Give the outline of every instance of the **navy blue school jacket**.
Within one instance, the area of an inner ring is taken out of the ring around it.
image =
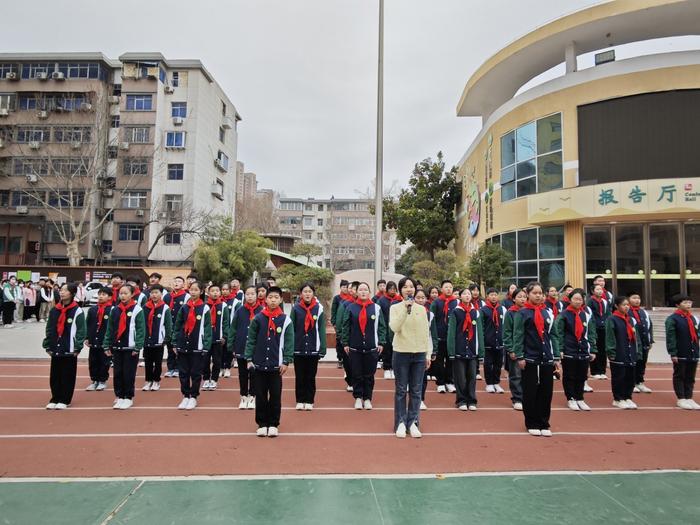
[[[589,310],[585,308],[581,308],[578,314],[577,313],[564,309],[555,320],[554,324],[554,328],[551,334],[553,342],[558,349],[563,358],[582,360],[590,360],[590,354],[597,354],[597,331],[593,322],[592,324],[592,315]],[[581,339],[577,340],[575,333],[575,316],[578,315],[583,326],[583,333]]]
[[[638,335],[640,339],[639,341],[642,349],[649,350],[654,342],[653,331],[653,325],[650,316],[643,308],[639,307],[636,312],[639,317],[636,324]],[[630,308],[629,315],[633,317],[635,313],[631,307]]]
[[[100,326],[98,327],[99,320],[98,320],[97,316],[99,309],[98,305],[95,305],[89,308],[87,315],[87,340],[91,347],[102,348],[104,337],[106,332],[111,310],[114,307],[110,304],[105,307]]]
[[[210,308],[206,303],[201,304],[195,307],[195,317],[196,321],[192,331],[188,336],[185,332],[185,325],[191,308],[193,308],[188,302],[180,307],[174,327],[174,336],[175,346],[179,352],[183,352],[188,353],[193,352],[197,353],[210,351],[212,340],[212,332]]]
[[[345,306],[341,337],[343,346],[346,346],[353,350],[365,353],[375,351],[379,345],[384,345],[386,341],[386,324],[380,306],[373,303],[366,307],[367,322],[366,323],[364,337],[359,324],[359,315],[363,307],[356,303],[352,303],[348,301]]]
[[[290,319],[285,313],[274,318],[275,331],[270,331],[268,324],[268,317],[260,311],[250,323],[246,345],[245,356],[246,360],[253,363],[256,371],[271,372],[277,370],[283,365],[288,365],[293,358],[294,340],[294,328]]]
[[[319,357],[323,357],[326,353],[326,332],[325,328],[326,320],[325,312],[323,307],[319,302],[311,309],[311,313],[314,320],[313,326],[306,333],[305,328],[306,311],[298,302],[293,306],[290,316],[294,329],[294,356]]]
[[[603,296],[602,305],[602,315],[600,311],[601,309],[597,301],[591,298],[587,301],[587,305],[590,309],[597,329],[601,330],[605,328],[607,319],[611,314],[610,307],[611,303]]]
[[[227,339],[227,343],[228,351],[233,353],[237,359],[241,359],[245,357],[245,351],[248,332],[250,321],[250,315],[247,309],[240,303],[237,306],[230,323],[229,331],[229,335]],[[258,305],[253,312],[256,315],[261,312],[263,308]]]
[[[605,343],[608,356],[611,363],[621,364],[628,366],[632,366],[636,365],[638,354],[638,337],[630,340],[627,333],[626,324],[629,322],[635,331],[636,336],[636,321],[630,316],[628,322],[612,314],[606,321],[606,339]]]
[[[497,311],[498,319],[498,326],[494,323],[493,314],[493,309],[488,303],[480,309],[482,315],[483,335],[485,348],[502,350],[503,346],[503,323],[507,309],[503,306],[499,305],[494,309]]]
[[[665,321],[667,351],[672,357],[676,357],[680,360],[693,361],[698,361],[700,357],[700,350],[697,341],[692,341],[691,334],[686,318],[676,313],[672,313]],[[695,327],[696,334],[700,335],[700,324],[697,317],[691,315],[691,320]]]
[[[55,357],[77,355],[81,352],[84,342],[86,333],[85,318],[82,308],[77,305],[67,310],[66,315],[63,335],[59,338],[57,326],[60,315],[59,309],[53,308],[50,312],[47,320],[43,344],[44,350]]]
[[[146,324],[146,330],[144,347],[158,347],[170,343],[172,332],[172,325],[173,323],[170,309],[166,302],[162,302],[155,310],[149,335],[148,321],[151,310],[148,301],[144,306],[144,320]]]
[[[542,315],[544,319],[544,327],[543,338],[540,337],[534,321],[535,311],[528,308],[521,308],[518,313],[521,315],[514,316],[513,335],[513,346],[511,351],[515,353],[518,359],[524,359],[528,362],[539,365],[542,364],[551,364],[555,360],[559,358],[559,349],[553,346],[550,332],[553,326],[553,321],[550,310],[542,309]]]
[[[437,297],[432,303],[429,311],[434,312],[438,338],[439,341],[447,341],[447,335],[449,316],[457,305],[459,301],[456,299],[450,299],[448,303],[448,312],[446,316],[444,313],[444,301]]]

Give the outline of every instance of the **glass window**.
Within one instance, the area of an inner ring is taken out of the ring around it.
[[[143,176],[148,175],[149,171],[149,159],[144,157],[145,158],[125,158],[123,162],[123,175],[128,176],[136,175]]]
[[[536,122],[532,122],[517,129],[516,134],[516,160],[521,161],[530,159],[536,156],[537,149],[536,146]]]
[[[217,156],[218,159],[220,163],[224,170],[228,170],[229,163],[229,159],[227,155],[219,149]]]
[[[527,277],[533,279],[537,279],[538,275],[537,261],[530,262],[517,263],[518,273],[518,277]]]
[[[536,173],[536,166],[534,160],[531,160],[519,163],[518,162],[516,172],[517,180],[521,180],[529,177],[533,177]]]
[[[6,242],[7,238],[5,237],[0,237],[0,254],[3,253],[5,253],[6,247]]]
[[[501,246],[506,252],[510,253],[513,259],[515,259],[517,255],[516,246],[516,232],[509,232],[501,235]]]
[[[175,71],[172,74],[172,81],[171,83],[172,87],[178,87],[179,85],[179,72]]]
[[[604,227],[588,227],[584,229],[586,252],[586,274],[599,274],[604,275],[607,271],[612,271],[611,250],[611,237],[610,228],[606,226]]]
[[[537,228],[533,228],[531,229],[517,231],[518,236],[517,257],[518,260],[537,260]]]
[[[120,84],[115,84],[113,85],[112,94],[114,96],[119,96],[121,95],[122,85]]]
[[[118,115],[112,115],[110,118],[110,127],[113,128],[119,128],[120,124],[120,116]]]
[[[119,241],[139,241],[143,240],[144,229],[142,225],[130,224],[119,224]]]
[[[219,127],[219,141],[223,143],[225,143],[226,130],[223,127]]]
[[[515,182],[511,182],[501,187],[501,201],[504,202],[511,200],[515,198]]]
[[[515,175],[516,169],[514,165],[511,165],[501,170],[501,177],[500,181],[502,185],[515,181]]]
[[[110,253],[112,252],[113,244],[112,240],[102,240],[102,252],[105,253]]]
[[[167,231],[164,236],[164,245],[181,245],[181,231]]]
[[[145,208],[146,204],[147,191],[126,191],[122,194],[121,201],[121,206],[124,208],[129,208],[136,209]]]
[[[615,230],[616,238],[616,244],[617,274],[633,274],[637,275],[639,270],[644,270],[644,255],[643,250],[644,244],[643,225],[618,225]]]
[[[317,219],[317,226],[323,226],[323,220],[324,219],[321,218]]]
[[[564,226],[556,226],[554,227],[547,227],[539,228],[539,258],[543,259],[564,258]]]
[[[175,212],[180,211],[182,208],[183,199],[183,195],[179,194],[170,194],[165,196],[165,207],[166,211]]]
[[[555,261],[541,261],[539,270],[539,279],[544,286],[555,286],[560,289],[565,283],[565,267],[564,260],[557,260]]]
[[[501,168],[514,164],[515,160],[515,131],[512,131],[501,137]]]
[[[563,184],[562,153],[558,152],[538,157],[537,162],[538,188],[538,192],[544,192],[562,188]]]
[[[527,179],[518,181],[516,187],[517,196],[520,197],[536,193],[537,192],[536,185],[536,177],[532,177]]]
[[[319,204],[318,207],[318,211],[322,211],[324,210],[324,206],[323,204]]]
[[[562,137],[561,114],[560,113],[537,120],[537,150],[538,154],[542,154],[562,149]]]
[[[16,98],[16,94],[0,94],[0,109],[6,109],[11,111],[15,110]]]
[[[125,138],[127,142],[134,143],[148,143],[150,138],[150,127],[129,127],[125,129]]]
[[[166,147],[173,148],[184,148],[185,144],[185,132],[167,132],[166,139]]]
[[[679,243],[679,238],[678,226],[674,224],[667,224],[663,225],[650,225],[649,229],[650,251],[650,265],[652,272],[656,271],[659,274],[679,274],[680,270]]]
[[[187,115],[187,102],[172,102],[171,115],[173,117],[180,117],[185,118]]]
[[[700,224],[696,223],[684,225],[685,232],[686,256],[685,266],[686,270],[690,270],[693,275],[700,275]],[[700,303],[700,297],[696,297],[696,302]]]
[[[152,110],[152,95],[138,94],[140,95],[132,94],[127,95],[126,108],[127,111],[148,111]]]
[[[184,164],[168,164],[168,180],[183,180],[184,176]]]
[[[22,241],[22,237],[10,237],[9,239],[8,248],[7,252],[11,254],[17,254],[21,252]]]

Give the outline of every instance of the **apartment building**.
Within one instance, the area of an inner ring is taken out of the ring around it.
[[[0,212],[0,261],[6,264],[64,264],[69,261],[62,235],[80,225],[79,255],[84,263],[157,264],[172,265],[189,259],[198,231],[214,213],[233,216],[235,203],[238,111],[200,60],[171,60],[158,53],[127,53],[114,60],[97,53],[0,54],[0,175]]]
[[[375,217],[369,212],[371,201],[366,199],[308,199],[280,198],[277,211],[280,233],[294,235],[304,242],[320,246],[323,254],[312,259],[317,265],[339,272],[355,269],[373,269],[375,260]],[[384,271],[394,272],[398,246],[395,232],[391,231],[383,233],[383,251]]]
[[[236,200],[239,201],[256,197],[257,187],[257,178],[255,173],[251,172],[245,172],[244,165],[243,163],[239,161],[236,166],[237,171],[236,186]]]

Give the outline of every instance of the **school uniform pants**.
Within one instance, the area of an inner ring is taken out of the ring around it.
[[[452,370],[456,392],[456,406],[467,405],[477,405],[476,392],[476,378],[478,367],[478,359],[455,358],[452,362]]]
[[[349,358],[352,372],[353,388],[353,397],[357,399],[371,400],[375,381],[375,376],[376,366],[379,355],[377,350],[373,350],[366,352],[359,351],[351,348],[349,354]]]
[[[29,320],[31,317],[35,315],[36,307],[36,306],[29,305],[25,305],[24,308],[24,313],[22,319],[25,321]]]
[[[17,321],[23,321],[24,319],[24,312],[25,306],[22,300],[18,302],[16,302],[15,317]]]
[[[120,399],[133,399],[135,390],[135,381],[139,358],[138,353],[131,350],[119,350],[117,349],[112,351],[113,357],[114,373],[113,384],[116,397]]]
[[[678,399],[692,399],[694,387],[697,365],[697,361],[683,360],[679,360],[678,362],[673,364],[673,388]]]
[[[105,350],[101,347],[92,345],[89,350],[88,363],[90,377],[92,382],[107,382],[109,375],[110,358],[105,354]]]
[[[522,372],[518,365],[517,360],[511,359],[506,350],[504,357],[508,374],[509,388],[511,395],[511,402],[514,403],[518,402],[522,403],[523,399],[522,386]]]
[[[178,354],[176,354],[173,348],[169,344],[167,347],[167,360],[166,362],[167,366],[167,370],[170,371],[178,370]]]
[[[161,380],[163,356],[163,345],[158,345],[156,346],[146,346],[143,353],[145,369],[145,382],[160,382]]]
[[[222,352],[221,368],[227,370],[232,368],[233,358],[234,360],[234,355],[233,351],[228,351],[228,345],[224,345]]]
[[[610,364],[611,372],[611,384],[614,401],[626,400],[632,398],[633,391],[635,384],[635,365],[623,364],[611,362]],[[605,352],[598,352],[596,359],[602,354]]]
[[[281,409],[282,379],[279,370],[265,371],[255,370],[255,394],[256,398],[255,419],[258,427],[278,427],[280,423]]]
[[[212,379],[216,382],[219,378],[222,362],[223,346],[221,342],[213,342],[210,351],[204,355],[203,372],[203,379],[208,380]]]
[[[47,320],[52,304],[49,302],[43,302],[40,304],[39,311],[39,319]]]
[[[295,390],[296,402],[301,403],[314,404],[316,389],[316,378],[319,358],[316,356],[294,356]]]
[[[526,429],[550,429],[549,421],[551,412],[551,405],[553,389],[553,378],[554,368],[552,364],[538,364],[527,362],[525,368],[522,372],[523,404],[523,410],[525,421]]]
[[[605,351],[598,352],[595,360],[590,362],[590,375],[599,375],[606,374],[607,364],[607,355]],[[605,327],[601,328],[597,328],[597,341],[605,342],[606,336]]]
[[[436,384],[439,386],[443,386],[446,384],[454,384],[453,375],[453,361],[449,359],[447,352],[447,345],[445,340],[439,340],[437,354],[435,362],[433,364],[434,374],[436,378]]]
[[[639,384],[644,383],[644,379],[647,362],[650,348],[646,347],[647,348],[642,348],[642,352],[638,353],[638,358],[635,369],[635,384]]]
[[[343,367],[345,374],[345,381],[348,386],[353,386],[352,373],[352,369],[349,354],[346,353],[342,344],[338,337],[336,344],[336,351],[338,359],[341,363]]]
[[[181,390],[184,397],[192,398],[196,399],[199,395],[202,378],[202,373],[204,362],[207,357],[204,352],[184,352],[180,351],[177,356],[177,360]]]
[[[564,392],[567,400],[584,401],[584,384],[587,378],[589,366],[589,359],[563,358],[562,363],[563,373],[562,380]]]
[[[503,348],[486,347],[484,357],[484,379],[487,385],[496,385],[500,383],[501,370],[503,366]],[[477,367],[477,374],[478,372],[478,365]]]
[[[16,303],[11,301],[4,301],[2,304],[2,309],[3,325],[9,325],[13,324],[14,318],[14,314]]]
[[[383,347],[382,353],[380,357],[382,361],[382,366],[383,370],[392,370],[393,365],[392,361],[393,351],[393,344],[391,341],[387,341]]]
[[[63,403],[67,405],[71,404],[76,382],[77,368],[77,355],[64,355],[60,356],[51,356],[50,374],[51,403]]]
[[[425,368],[426,354],[422,352],[418,353],[394,352],[392,365],[395,376],[394,431],[401,422],[408,428],[414,423],[419,427],[419,417],[421,397],[421,392],[425,375]]]
[[[245,358],[238,357],[237,360],[238,365],[239,387],[240,395],[242,396],[255,395],[255,391],[254,387],[255,381],[255,370],[249,369],[247,367],[247,362]]]

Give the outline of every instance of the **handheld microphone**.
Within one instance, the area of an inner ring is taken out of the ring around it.
[[[413,301],[413,296],[411,295],[410,294],[407,298],[408,303],[407,306],[407,311],[409,315],[411,312],[412,305]]]

